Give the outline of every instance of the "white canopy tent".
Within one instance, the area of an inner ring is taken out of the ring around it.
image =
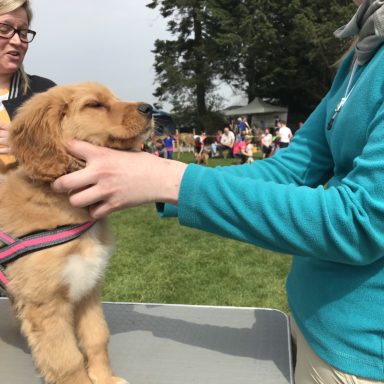
[[[223,111],[224,115],[228,117],[246,116],[250,116],[250,121],[251,125],[255,125],[257,127],[273,127],[275,122],[276,118],[287,120],[288,108],[284,107],[276,106],[265,102],[260,98],[256,97],[252,102],[245,106],[240,107],[236,108],[228,108]]]

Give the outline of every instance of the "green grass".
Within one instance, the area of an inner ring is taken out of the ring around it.
[[[235,158],[221,159],[217,157],[215,158],[210,158],[208,164],[208,166],[212,167],[219,166],[223,166],[234,165],[238,164],[239,160]],[[185,152],[187,153],[180,153],[180,159],[178,153],[174,153],[174,159],[182,161],[188,163],[194,162],[194,154],[190,152]],[[262,153],[257,151],[254,155],[254,159],[259,161],[262,157]]]
[[[289,256],[277,254],[251,245],[220,237],[200,231],[180,226],[177,219],[160,219],[153,205],[147,205],[112,214],[110,219],[116,239],[117,247],[109,265],[103,287],[103,299],[110,301],[131,301],[135,302],[216,305],[269,307],[288,311],[284,287],[291,260]],[[226,160],[212,159],[210,165],[225,165],[235,160]],[[193,161],[192,154],[185,154],[181,160],[188,162]]]

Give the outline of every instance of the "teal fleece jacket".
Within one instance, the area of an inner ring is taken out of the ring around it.
[[[384,45],[367,65],[358,68],[350,96],[328,131],[327,126],[340,99],[344,96],[351,73],[353,52],[343,62],[328,93],[295,136],[290,146],[279,151],[274,157],[247,165],[215,168],[189,165],[183,177],[177,207],[167,205],[159,207],[163,216],[177,215],[181,224],[250,243],[276,251],[294,255],[292,266],[287,282],[288,301],[294,318],[311,347],[324,360],[339,370],[373,380],[384,380],[383,342],[384,330]]]

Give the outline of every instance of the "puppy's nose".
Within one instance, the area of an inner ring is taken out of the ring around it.
[[[143,103],[139,105],[137,109],[138,109],[139,112],[146,115],[151,116],[153,111],[153,107],[149,104],[145,103]]]

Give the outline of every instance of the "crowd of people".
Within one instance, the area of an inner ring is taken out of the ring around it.
[[[286,148],[289,144],[293,136],[292,130],[287,126],[287,122],[282,119],[277,119],[273,128],[251,128],[246,117],[239,117],[235,123],[230,123],[226,124],[223,130],[218,130],[214,136],[208,136],[204,131],[199,134],[190,134],[191,138],[188,144],[194,152],[196,164],[207,164],[208,158],[229,158],[238,159],[238,164],[253,163],[255,152],[262,151],[262,158],[269,158],[281,148]],[[150,144],[146,146],[146,150],[151,152],[157,156],[169,159],[173,159],[173,155],[176,146],[182,146],[177,135],[174,136],[168,135],[163,138],[154,139]]]

